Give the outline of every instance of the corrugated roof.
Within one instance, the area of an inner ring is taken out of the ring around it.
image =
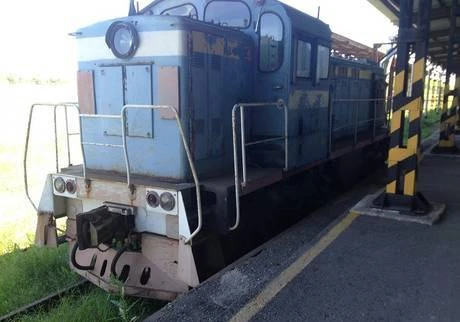
[[[444,66],[446,66],[449,49],[449,39],[452,39],[453,45],[452,55],[453,69],[460,70],[460,5],[456,4],[459,0],[432,0],[432,5],[430,23],[429,57],[435,63]],[[370,3],[396,24],[399,24],[400,0],[367,0]],[[414,8],[415,14],[418,10],[418,1],[414,1]],[[450,26],[455,22],[455,28],[451,33]]]

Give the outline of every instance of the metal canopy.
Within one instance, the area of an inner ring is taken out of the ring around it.
[[[451,64],[450,68],[453,72],[460,71],[460,6],[457,0],[433,0],[431,9],[429,43],[428,56],[432,62],[441,66],[447,68],[449,57],[449,53],[451,53]],[[397,25],[399,24],[400,4],[401,0],[367,0],[370,3]],[[414,12],[419,11],[419,1],[414,0]]]

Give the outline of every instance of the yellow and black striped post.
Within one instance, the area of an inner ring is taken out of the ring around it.
[[[458,149],[455,142],[455,129],[458,121],[457,110],[457,105],[454,98],[454,104],[449,107],[449,98],[452,96],[456,96],[456,90],[450,91],[450,81],[452,72],[453,62],[454,40],[456,35],[457,23],[456,8],[457,10],[457,0],[452,1],[452,6],[449,25],[449,40],[447,52],[446,75],[444,90],[443,108],[441,118],[440,133],[438,145],[431,151],[434,153],[457,153]],[[458,84],[457,79],[456,84],[456,89]]]
[[[460,97],[459,99],[460,92],[460,71],[458,71],[459,73],[456,74],[456,78],[455,87],[454,92],[455,90],[455,95],[453,103],[453,108],[456,114],[455,125],[455,134],[460,134]]]
[[[440,133],[438,145],[433,149],[433,153],[456,153],[458,150],[456,146],[455,139],[455,130],[457,123],[458,119],[456,97],[456,90],[450,91],[450,72],[448,72],[446,76],[446,82],[445,86],[443,102],[443,107],[441,117]],[[454,96],[453,104],[449,107],[449,101],[451,96]],[[457,89],[457,84],[458,78],[455,85]]]
[[[430,211],[431,207],[424,197],[416,190],[416,185],[421,135],[421,118],[422,114],[429,26],[430,18],[431,0],[421,0],[420,9],[418,13],[417,28],[413,25],[413,0],[402,0],[400,7],[400,18],[398,38],[398,46],[396,72],[390,134],[390,141],[388,161],[388,181],[385,192],[375,200],[374,204],[384,208],[395,208],[417,213]],[[413,66],[412,82],[409,81],[409,58],[415,53],[415,62]]]

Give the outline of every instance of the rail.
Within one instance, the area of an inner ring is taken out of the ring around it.
[[[185,241],[186,244],[190,242],[201,230],[202,226],[202,209],[201,200],[200,185],[197,174],[192,155],[189,148],[177,110],[174,107],[165,105],[124,105],[121,112],[122,126],[122,131],[123,149],[125,160],[128,187],[131,189],[131,180],[129,156],[127,150],[126,127],[126,111],[130,109],[165,110],[169,110],[173,112],[182,141],[186,153],[196,189],[197,208],[198,216],[198,226]]]
[[[33,302],[8,313],[0,317],[0,321],[15,321],[22,316],[26,314],[34,313],[38,311],[43,311],[44,308],[51,308],[53,303],[55,303],[60,300],[63,296],[70,295],[75,295],[75,290],[82,291],[86,289],[88,290],[92,287],[88,280],[81,279],[75,283],[69,286],[54,292],[44,297]]]
[[[24,178],[25,192],[27,198],[35,210],[38,212],[38,208],[32,199],[30,195],[28,183],[28,176],[27,161],[31,126],[35,108],[40,107],[53,108],[54,135],[55,151],[56,172],[59,172],[59,149],[58,145],[57,124],[57,109],[60,107],[64,108],[65,125],[66,137],[66,141],[68,164],[70,167],[71,163],[70,140],[70,136],[76,135],[80,135],[81,140],[81,122],[79,122],[79,133],[69,133],[69,129],[68,108],[71,107],[76,109],[79,115],[79,108],[77,103],[69,102],[64,102],[62,103],[36,103],[31,106],[28,119],[28,123],[27,128],[23,162]],[[83,149],[82,150],[82,154],[84,154]]]
[[[230,229],[232,231],[238,228],[240,221],[240,203],[239,201],[241,192],[241,188],[246,186],[247,182],[246,151],[246,147],[276,141],[284,140],[285,148],[285,163],[284,170],[287,171],[288,167],[288,107],[281,99],[280,101],[267,103],[241,103],[235,104],[232,110],[232,120],[233,142],[234,169],[235,191],[236,214],[235,223]],[[283,136],[260,140],[246,143],[245,130],[245,125],[244,112],[246,107],[250,108],[271,107],[276,107],[284,110],[284,134]],[[237,132],[237,113],[239,109],[240,115],[240,128],[241,144],[243,180],[240,183],[239,170]]]
[[[375,99],[336,99],[332,100],[330,115],[330,124],[332,125],[333,122],[332,117],[334,113],[334,107],[336,102],[359,103],[373,103],[373,117],[365,120],[358,120],[359,115],[358,111],[361,107],[357,105],[353,106],[354,121],[345,124],[337,127],[333,126],[328,127],[330,131],[329,136],[329,153],[332,153],[332,148],[333,134],[341,130],[349,128],[353,128],[354,145],[358,144],[358,134],[360,125],[372,122],[372,138],[374,139],[376,135],[377,125],[378,120],[384,120],[388,121],[388,115],[386,114],[382,116],[377,117],[377,102],[385,102],[389,99],[381,98]],[[368,108],[368,106],[364,106],[363,108]]]

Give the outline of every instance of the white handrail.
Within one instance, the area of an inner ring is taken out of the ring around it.
[[[126,127],[126,111],[129,109],[144,109],[153,110],[160,109],[169,110],[173,112],[184,147],[186,153],[196,189],[197,208],[198,216],[198,226],[185,241],[186,244],[190,242],[202,229],[202,211],[201,200],[200,185],[194,163],[193,158],[188,145],[179,116],[176,109],[174,107],[165,105],[124,105],[121,112],[122,124],[122,129],[123,149],[125,158],[125,162],[127,174],[127,184],[131,189],[131,182],[130,165],[129,158],[127,150]]]
[[[232,110],[232,121],[233,141],[234,163],[235,196],[236,212],[235,224],[229,229],[232,231],[237,229],[240,223],[240,204],[239,200],[241,192],[241,187],[245,187],[247,183],[246,154],[246,147],[278,140],[284,140],[285,148],[285,162],[284,171],[288,170],[289,152],[288,147],[288,107],[281,99],[276,102],[264,103],[241,103],[235,104]],[[246,143],[244,117],[244,107],[275,107],[284,109],[284,136],[256,141],[248,143]],[[237,112],[240,108],[240,132],[241,138],[242,160],[243,181],[240,183],[238,162],[237,141]]]
[[[28,181],[27,162],[30,133],[33,115],[34,111],[36,107],[44,107],[53,108],[54,131],[56,171],[59,172],[59,158],[57,136],[57,124],[56,111],[58,107],[63,107],[65,111],[65,115],[67,144],[67,152],[69,164],[70,164],[70,155],[69,138],[68,119],[68,115],[67,111],[68,107],[72,107],[76,109],[79,115],[80,113],[79,108],[77,103],[66,102],[64,103],[36,103],[31,106],[29,114],[26,134],[26,138],[23,161],[24,183],[26,196],[29,201],[37,213],[38,211],[38,207],[33,201],[31,197],[29,192]],[[81,134],[81,123],[80,125],[80,136]],[[82,155],[84,152],[82,148]]]

